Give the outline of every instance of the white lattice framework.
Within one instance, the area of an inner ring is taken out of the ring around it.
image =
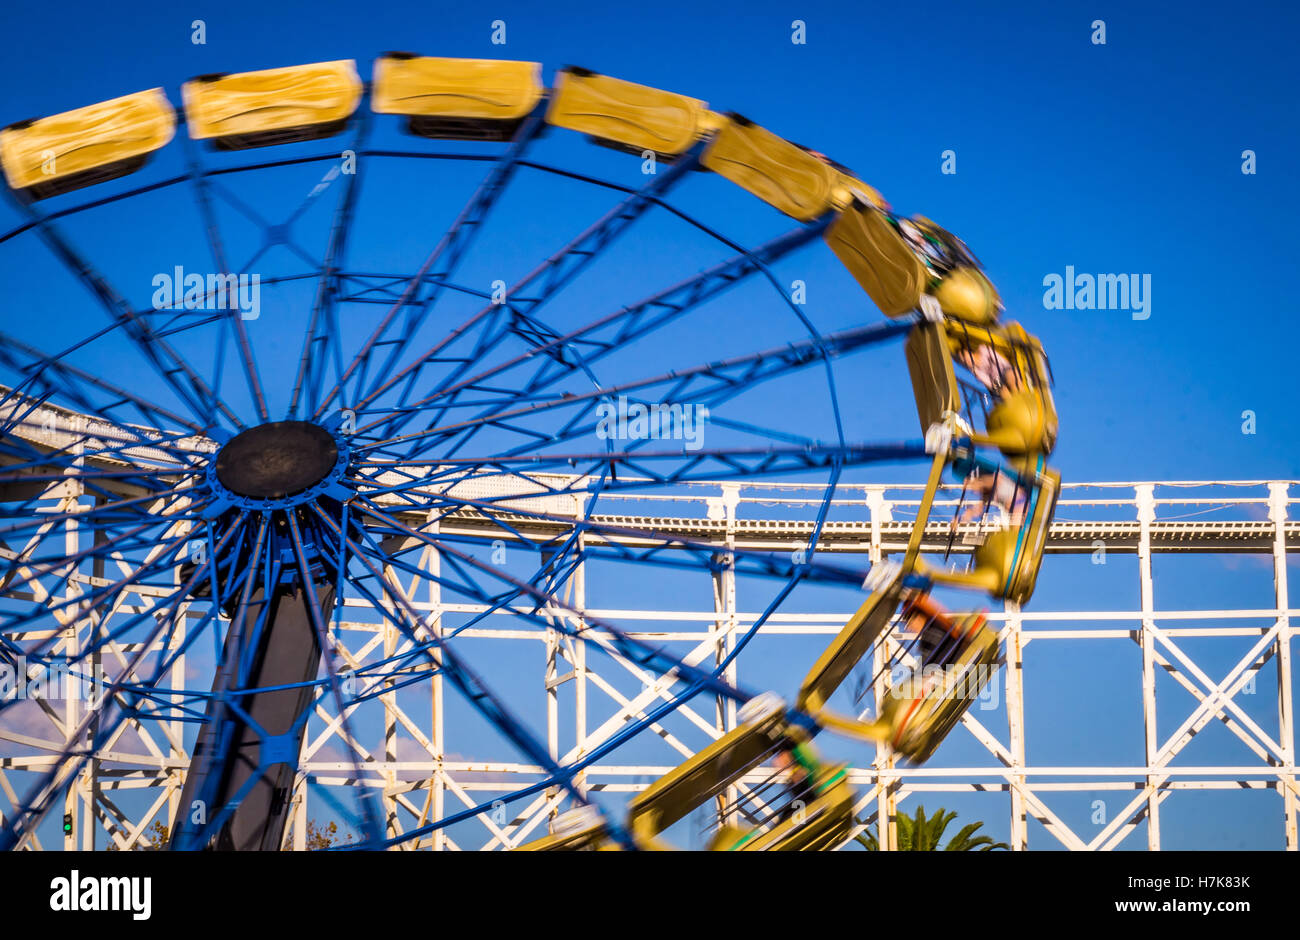
[[[882,747],[871,764],[850,769],[861,827],[886,819],[886,850],[895,840],[894,814],[910,796],[928,793],[1002,792],[1009,795],[1011,845],[1029,848],[1028,818],[1035,818],[1066,849],[1115,849],[1145,821],[1147,849],[1161,848],[1160,807],[1182,790],[1273,791],[1286,849],[1298,848],[1291,646],[1294,635],[1287,583],[1287,554],[1300,549],[1300,522],[1288,521],[1290,506],[1300,499],[1294,481],[1066,484],[1046,550],[1052,554],[1133,553],[1138,558],[1140,610],[1021,610],[1009,604],[988,618],[1000,627],[1007,667],[999,672],[1007,726],[994,729],[973,709],[953,735],[973,735],[988,753],[983,766],[944,766],[943,750],[923,768],[897,767]],[[306,785],[380,787],[392,836],[538,780],[542,769],[522,763],[473,760],[474,742],[449,740],[444,723],[443,679],[434,673],[429,714],[409,714],[392,693],[381,696],[385,716],[382,752],[349,739],[323,697],[314,707],[325,728],[305,739],[286,848],[304,849],[311,816]],[[1025,761],[1024,649],[1033,643],[1078,644],[1127,638],[1140,647],[1145,763],[1138,766],[1036,766]],[[533,683],[545,697],[545,723],[552,754],[562,762],[576,759],[670,693],[672,676],[651,673],[614,654],[597,669],[586,645],[556,630],[522,628],[502,611],[458,636],[510,644],[542,644],[545,671],[510,681]],[[154,822],[174,819],[189,759],[181,722],[130,720],[68,784],[65,810],[75,822],[64,848],[135,848]],[[635,499],[638,513],[599,516],[603,522],[708,540],[722,557],[737,547],[793,551],[806,544],[811,524],[800,513],[821,503],[820,488],[777,483],[693,484],[666,494],[602,497],[602,508]],[[738,609],[735,575],[725,565],[712,576],[713,608],[696,611],[586,609],[586,572],[579,567],[551,615],[577,622],[587,613],[673,649],[690,663],[719,661],[757,615]],[[1256,553],[1271,556],[1276,594],[1273,608],[1211,610],[1157,609],[1151,561],[1160,552]],[[864,553],[873,561],[904,549],[921,486],[840,486],[820,545],[824,551]],[[46,722],[44,733],[0,724],[0,793],[12,807],[21,796],[10,778],[17,772],[49,767],[84,714],[85,702],[72,698],[36,701]],[[480,813],[481,841],[437,830],[408,847],[501,849],[541,836],[562,805],[563,794],[549,791],[505,814]],[[361,602],[350,598],[334,642],[340,659],[353,669],[377,655],[392,656],[409,644],[394,626],[348,615]],[[29,632],[22,639],[58,636],[58,652],[74,654],[117,618],[152,608],[165,589],[143,587],[123,595],[105,616],[63,620],[55,631]],[[651,726],[684,759],[735,725],[735,705],[700,698],[679,709],[693,737]],[[1115,791],[1123,806],[1093,833],[1075,832],[1049,806],[1045,796],[1058,791]],[[1189,742],[1212,722],[1221,722],[1257,758],[1252,764],[1191,767],[1173,763]],[[783,609],[764,624],[750,651],[772,637],[801,635],[832,638],[857,602],[847,596],[843,612],[812,614]],[[671,767],[599,762],[582,774],[582,787],[634,794]],[[1188,639],[1246,637],[1250,648],[1220,680],[1213,679],[1185,648]],[[83,496],[72,479],[45,486],[42,511],[61,517],[69,556],[86,545],[74,516]],[[1269,733],[1236,700],[1265,666],[1277,670],[1277,733]],[[448,613],[481,613],[484,607],[442,602],[436,582],[413,579],[404,592],[435,634]],[[1158,734],[1157,670],[1163,670],[1197,701],[1171,734]],[[108,643],[94,659],[110,670],[138,650],[130,643]],[[70,595],[114,577],[100,568],[76,571],[67,584]],[[147,790],[147,810],[127,813],[116,797],[127,790]],[[621,692],[609,669],[627,670],[642,688],[634,697]],[[945,523],[934,521],[925,548],[943,550]],[[426,546],[418,562],[422,571],[438,572],[438,551]],[[185,657],[171,669],[171,688],[187,688]],[[443,524],[481,533],[484,520],[465,518]],[[577,742],[567,751],[558,744],[566,724]],[[730,668],[730,680],[743,679],[744,654]],[[762,772],[740,781],[741,792],[758,787]],[[211,676],[189,676],[190,687],[206,690]],[[362,763],[363,780],[355,781],[352,754]],[[24,547],[9,545],[3,557],[21,557]],[[25,847],[49,848],[32,832]],[[772,518],[773,507],[785,507],[791,519]],[[662,504],[664,514],[646,515],[644,506]],[[573,685],[572,701],[558,694],[566,682]],[[81,426],[67,429],[75,437],[94,433]],[[607,646],[600,634],[588,630],[589,641]],[[29,599],[42,603],[39,580]],[[936,504],[953,506],[956,492]],[[158,512],[177,498],[159,500]]]

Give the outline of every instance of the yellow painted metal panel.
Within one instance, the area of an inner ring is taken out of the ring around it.
[[[410,130],[423,136],[460,139],[508,138],[521,121],[535,108],[544,93],[539,63],[523,61],[424,57],[393,53],[375,60],[372,87],[372,108],[375,112],[410,116]]]
[[[824,238],[845,267],[886,316],[901,317],[916,309],[930,279],[927,268],[882,212],[856,201],[853,206],[841,212],[825,233]]]
[[[897,608],[902,592],[903,573],[901,568],[895,577],[870,595],[816,662],[802,683],[796,702],[798,708],[815,715],[826,706],[832,695],[862,658],[886,630]]]
[[[889,209],[889,204],[879,191],[848,173],[839,172],[832,190],[832,202],[835,208],[841,210],[849,208],[856,201],[867,203],[881,209]]]
[[[1058,429],[1058,418],[1051,392],[1051,374],[1040,341],[1014,322],[990,327],[975,327],[960,321],[948,320],[945,325],[949,352],[970,367],[977,358],[985,358],[985,372],[991,370],[991,362],[1002,362],[1000,386],[989,389],[996,400],[987,417],[986,434],[975,434],[974,441],[996,446],[1009,456],[1030,453],[1050,454],[1054,448]],[[985,381],[999,376],[985,375]]]
[[[934,289],[933,293],[944,313],[953,317],[976,324],[990,324],[996,322],[1002,307],[999,295],[995,287],[983,272],[974,267],[961,265],[948,272]]]
[[[239,149],[319,138],[339,132],[357,108],[363,87],[352,60],[336,61],[226,75],[200,77],[185,83],[181,90],[191,138],[212,139],[223,149]]]
[[[1034,591],[1037,576],[1041,566],[1047,534],[1053,519],[1061,481],[1059,472],[1045,468],[1040,473],[1036,504],[1031,519],[1027,522],[1014,569],[1004,592],[1005,597],[1020,604],[1027,602]]]
[[[634,799],[629,806],[628,825],[632,836],[642,848],[662,848],[657,838],[660,833],[726,787],[733,780],[761,762],[772,749],[784,726],[784,709],[775,709],[737,727],[662,777]]]
[[[569,68],[558,73],[546,119],[549,124],[581,132],[596,138],[637,152],[647,150],[666,155],[680,154],[689,148],[708,127],[705,101],[574,68]]]
[[[827,162],[804,149],[737,115],[731,115],[705,154],[701,163],[707,168],[729,179],[788,215],[801,221],[809,221],[822,215],[832,208],[832,192],[842,175]]]
[[[156,88],[33,121],[16,123],[0,133],[0,158],[8,184],[39,199],[129,173],[142,166],[149,154],[168,144],[175,132],[175,114],[163,91]]]
[[[962,413],[962,400],[943,326],[936,323],[923,322],[913,329],[905,346],[905,353],[912,382],[922,432],[927,431],[932,424],[941,421],[945,412]]]
[[[813,780],[813,785],[818,792],[801,811],[790,818],[776,822],[763,832],[743,831],[734,826],[718,834],[710,848],[716,850],[749,851],[816,851],[836,848],[847,839],[854,823],[852,808],[855,794],[847,779],[847,764],[821,765]]]
[[[930,757],[991,678],[999,646],[997,633],[983,624],[982,615],[968,614],[956,619],[955,624],[961,631],[969,630],[975,621],[981,624],[952,664],[942,671],[934,687],[919,695],[907,693],[906,687],[893,688],[887,693],[881,707],[881,722],[890,728],[890,746],[916,764],[921,764]],[[910,683],[923,683],[924,679],[914,674]]]

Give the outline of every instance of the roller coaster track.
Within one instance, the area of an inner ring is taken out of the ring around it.
[[[1130,553],[1138,556],[1140,592],[1150,609],[1021,611],[1011,607],[990,614],[1019,670],[1005,671],[1006,728],[998,729],[976,710],[964,725],[986,754],[985,761],[963,766],[896,767],[883,750],[873,764],[851,766],[848,778],[859,791],[858,818],[868,825],[913,801],[965,794],[1003,794],[1013,849],[1043,845],[1030,837],[1032,819],[1054,844],[1078,850],[1130,846],[1134,832],[1151,848],[1161,848],[1160,809],[1172,797],[1189,792],[1277,793],[1283,806],[1278,846],[1297,849],[1297,797],[1290,655],[1298,611],[1287,606],[1287,560],[1300,549],[1300,522],[1290,519],[1300,498],[1300,482],[1191,481],[1181,482],[1066,484],[1046,550],[1050,554]],[[1152,667],[1141,678],[1144,726],[1157,727],[1156,673],[1166,674],[1197,697],[1198,707],[1150,764],[1040,766],[1026,759],[1024,681],[1026,647],[1081,649],[1094,642],[1132,641],[1144,649]],[[731,547],[774,550],[804,543],[812,523],[798,515],[815,501],[815,488],[779,483],[685,485],[659,500],[677,514],[601,514],[600,525],[708,542],[724,554]],[[473,744],[447,737],[439,722],[403,714],[388,737],[389,757],[374,754],[372,785],[382,785],[394,817],[403,805],[436,814],[477,794],[497,792],[535,778],[541,769],[529,764],[456,758]],[[1259,554],[1273,557],[1277,606],[1270,609],[1156,609],[1150,562],[1155,554]],[[72,845],[129,848],[143,842],[154,815],[123,813],[112,800],[116,790],[146,788],[166,804],[174,800],[190,759],[183,750],[157,756],[112,749],[72,786],[76,798],[96,801],[95,825],[82,820]],[[916,484],[842,489],[835,511],[867,514],[866,520],[827,520],[826,551],[901,553],[911,529],[906,518],[922,495]],[[752,624],[755,615],[738,610],[724,572],[715,578],[714,611],[592,609],[590,614],[622,623],[636,636],[693,647],[721,645]],[[599,672],[555,638],[546,641],[545,667],[534,679],[547,693],[549,721],[587,723],[636,713],[623,703],[607,715],[594,700],[568,708],[556,694],[565,680],[601,695]],[[1229,727],[1259,758],[1256,764],[1186,765],[1175,760],[1183,746],[1211,722]],[[533,837],[547,812],[495,820],[484,814],[478,843],[437,831],[416,844],[440,848],[504,848]],[[1221,682],[1209,680],[1181,643],[1215,638],[1264,641],[1256,655]],[[1269,661],[1279,671],[1277,732],[1252,727],[1228,706]],[[52,717],[38,734],[0,733],[15,752],[0,758],[0,771],[43,766],[58,747],[58,724]],[[587,783],[595,792],[639,792],[669,767],[601,762],[586,770]],[[830,637],[843,621],[843,614],[781,612],[762,628],[759,640]],[[348,762],[311,759],[302,764],[286,847],[304,848],[308,816],[303,780],[345,780]],[[19,432],[39,447],[59,446],[66,428],[85,428],[69,410],[37,405]],[[1052,804],[1073,791],[1114,804],[1104,824],[1078,823]],[[536,636],[511,629],[501,613],[467,635],[505,645],[536,643]],[[514,535],[478,512],[448,518],[447,528],[469,535]],[[510,529],[545,538],[564,524],[505,512]],[[407,723],[422,730],[429,751],[396,759],[412,745]],[[366,636],[374,625],[344,619],[339,634]],[[773,505],[787,508],[790,519],[746,518],[748,511],[771,513]],[[724,716],[700,716],[719,735]],[[570,497],[543,496],[533,502],[563,505]],[[442,604],[442,609],[474,611],[472,605]],[[935,549],[947,536],[936,523]],[[1190,843],[1183,824],[1180,846]]]

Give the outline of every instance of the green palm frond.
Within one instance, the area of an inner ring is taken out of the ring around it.
[[[914,814],[900,813],[896,818],[898,851],[939,851],[944,834],[950,824],[956,819],[957,813],[940,808],[932,815],[927,815],[924,805],[918,805]],[[1006,843],[992,841],[992,837],[976,834],[983,826],[983,822],[975,822],[966,825],[942,847],[942,851],[973,851],[1010,850]],[[880,851],[878,833],[868,828],[854,838],[869,851]]]
[[[975,822],[965,826],[951,839],[944,851],[970,851],[974,850],[987,851],[997,849],[1009,850],[1007,843],[995,842],[987,834],[972,838],[977,831],[982,827],[983,822]]]

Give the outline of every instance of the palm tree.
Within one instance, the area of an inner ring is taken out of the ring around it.
[[[957,817],[957,813],[939,808],[934,815],[927,818],[924,806],[918,805],[914,818],[901,813],[897,818],[897,831],[898,851],[938,851],[940,842],[947,827]],[[987,835],[974,835],[982,826],[983,822],[975,822],[965,826],[943,846],[943,851],[986,851],[998,849],[1009,850],[1007,843],[995,842]],[[868,851],[879,851],[879,844],[876,834],[866,831],[855,837]]]

